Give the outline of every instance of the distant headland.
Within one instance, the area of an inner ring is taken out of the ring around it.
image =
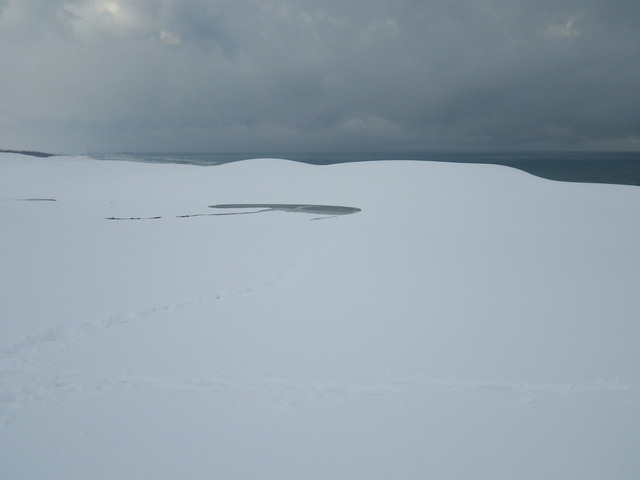
[[[56,154],[46,153],[44,152],[34,151],[16,150],[0,149],[0,153],[14,153],[32,156],[45,158],[48,157],[56,156]]]

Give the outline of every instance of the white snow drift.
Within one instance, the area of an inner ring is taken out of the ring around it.
[[[0,163],[0,477],[10,479],[426,479],[636,479],[640,467],[640,188],[554,182],[498,166],[395,161],[319,166],[264,159],[207,167],[111,162],[69,157],[42,159],[2,153]],[[332,216],[331,211],[237,208],[239,204],[353,207],[349,215]]]

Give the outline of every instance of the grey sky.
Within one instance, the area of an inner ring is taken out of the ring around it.
[[[457,148],[472,149],[517,148],[640,148],[640,0],[349,0],[0,0],[0,148],[24,148],[71,152],[136,150],[149,151],[371,150]]]

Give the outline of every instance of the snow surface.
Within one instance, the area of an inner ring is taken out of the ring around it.
[[[81,157],[35,158],[0,153],[0,479],[492,479],[640,479],[640,190],[636,187],[553,182],[499,166],[398,161],[314,166],[273,159],[252,160],[212,167],[97,161]],[[362,212],[335,217],[278,211],[221,216],[207,206],[222,204],[289,204],[350,206]]]

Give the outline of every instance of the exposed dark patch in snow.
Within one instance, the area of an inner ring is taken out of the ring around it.
[[[296,204],[220,204],[208,206],[209,208],[228,209],[259,209],[252,211],[216,213],[210,213],[206,214],[202,213],[194,214],[177,215],[175,218],[185,218],[210,216],[244,215],[275,211],[312,214],[325,216],[311,219],[312,220],[317,220],[352,214],[360,212],[360,208],[344,206],[324,205]],[[107,217],[108,220],[147,220],[164,218],[161,216],[155,216],[151,217]]]
[[[56,199],[48,198],[26,198],[22,199],[18,199],[18,201],[36,201],[53,202],[57,201]]]
[[[344,206],[324,205],[294,204],[221,204],[209,206],[211,208],[229,209],[246,208],[257,208],[262,209],[255,213],[266,211],[281,211],[297,213],[319,214],[332,216],[353,214],[361,211],[360,208]]]

